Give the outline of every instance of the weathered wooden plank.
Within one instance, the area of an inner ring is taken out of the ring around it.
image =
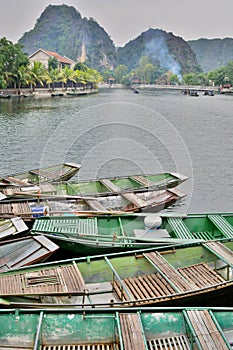
[[[145,176],[139,175],[133,175],[135,176],[131,176],[130,178],[142,185],[146,187],[151,187],[155,186],[160,183],[155,183],[147,178],[143,177]],[[160,182],[162,183],[165,181],[163,180]]]
[[[222,336],[218,330],[208,311],[209,310],[190,310],[186,312],[188,316],[195,332],[196,336],[199,341],[201,345],[203,350],[227,350],[228,348]]]
[[[137,314],[119,314],[120,324],[122,332],[123,343],[124,345],[124,350],[147,350],[146,346],[144,341],[143,334],[139,319]]]
[[[206,264],[202,263],[198,264],[196,264],[191,266],[178,269],[179,273],[180,273],[189,281],[193,283],[199,288],[203,288],[207,286],[210,286],[219,283],[224,282],[224,279],[213,270],[209,268]]]
[[[226,247],[220,242],[215,241],[211,241],[203,244],[206,248],[216,253],[218,257],[222,258],[222,259],[230,265],[233,266],[233,254],[231,250]]]
[[[167,277],[168,281],[171,281],[173,285],[174,285],[181,291],[187,291],[193,289],[197,289],[196,285],[189,282],[174,268],[160,255],[156,252],[152,252],[150,253],[146,253],[145,256],[149,258],[158,269],[160,271]]]

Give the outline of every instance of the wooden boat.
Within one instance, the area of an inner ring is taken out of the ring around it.
[[[214,96],[215,95],[215,91],[213,90],[205,90],[203,93],[204,96]]]
[[[85,214],[81,216],[74,215],[68,216],[55,216],[51,217],[47,216],[37,218],[34,223],[31,232],[45,235],[59,245],[62,249],[70,251],[80,256],[109,253],[153,247],[158,247],[162,245],[168,245],[194,243],[209,240],[214,240],[233,239],[233,213],[222,214],[218,213],[210,214],[191,214],[181,217],[172,213],[160,214],[140,213],[142,214],[103,214],[101,215]]]
[[[24,233],[29,230],[27,226],[24,222],[20,217],[14,217],[16,218],[3,219],[5,218],[0,218],[0,240],[8,239],[9,237],[12,238],[11,236],[14,236],[21,233]]]
[[[66,195],[99,196],[116,195],[119,193],[124,193],[131,192],[135,193],[149,191],[156,191],[175,187],[187,180],[187,177],[178,173],[156,173],[158,174],[138,175],[133,175],[109,178],[104,178],[85,181],[78,181],[76,182],[72,181],[56,184],[57,183],[49,184],[40,183],[36,186],[27,186],[26,190],[25,187],[9,188],[2,190],[3,194],[11,198],[20,197],[37,196],[38,192],[41,195]]]
[[[162,245],[168,245],[193,243],[210,240],[218,240],[233,239],[233,213],[191,214],[177,217],[174,213],[160,214],[140,213],[142,214],[100,215],[87,214],[82,216],[50,217],[43,217],[36,219],[32,228],[32,232],[44,234],[59,245],[62,249],[71,251],[80,255],[88,255],[110,253],[129,250],[142,249],[148,247],[158,247]]]
[[[87,90],[82,90],[68,91],[66,92],[66,96],[70,97],[74,96],[73,97],[83,96],[95,93],[99,92],[98,91],[97,89],[85,89]]]
[[[51,92],[51,97],[63,97],[64,95],[64,93],[60,92],[53,92],[52,94]]]
[[[81,165],[73,163],[65,163],[57,165],[39,169],[29,170],[28,172],[11,175],[6,176],[0,179],[0,188],[12,186],[23,187],[23,188],[29,185],[36,184],[43,182],[67,181],[77,173],[80,169]]]
[[[4,272],[8,270],[25,266],[31,265],[38,262],[42,262],[49,258],[55,251],[59,249],[59,246],[58,246],[47,238],[41,235],[35,236],[29,236],[20,238],[16,238],[6,241],[0,241],[0,272]]]
[[[11,95],[7,94],[0,93],[0,99],[8,99],[11,97],[9,96]]]
[[[25,220],[32,221],[39,216],[49,215],[51,216],[56,215],[66,215],[95,212],[101,213],[118,212],[129,212],[150,211],[157,212],[166,208],[183,199],[186,195],[175,188],[166,190],[135,193],[121,193],[121,194],[96,198],[94,197],[72,196],[60,196],[56,195],[40,196],[36,199],[29,196],[27,200],[23,198],[16,199],[3,199],[0,203],[0,216],[9,217],[16,216],[20,216]]]
[[[156,308],[141,309],[137,308],[123,310],[121,309],[100,310],[90,309],[82,310],[61,308],[57,310],[44,309],[40,310],[14,309],[8,310],[0,310],[1,327],[0,332],[0,349],[16,349],[85,350],[187,350],[193,349],[208,350],[212,349],[227,350],[232,348],[233,336],[233,310],[229,308],[172,308],[168,309]]]
[[[198,97],[199,95],[198,91],[192,90],[189,91],[189,96],[191,96]]]
[[[207,242],[195,245],[182,247],[176,246],[172,248],[164,246],[156,249],[137,250],[132,252],[119,253],[102,256],[92,256],[35,265],[5,272],[0,274],[0,302],[6,307],[47,307],[74,306],[78,308],[94,307],[102,308],[123,307],[165,306],[169,307],[178,306],[228,306],[232,305],[233,281],[232,271],[233,263],[233,241],[222,243],[215,241],[207,241]]]

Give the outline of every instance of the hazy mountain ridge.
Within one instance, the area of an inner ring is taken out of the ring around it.
[[[118,48],[117,53],[118,63],[128,65],[132,69],[137,66],[141,56],[148,56],[154,65],[163,69],[169,70],[178,75],[194,71],[194,72],[199,70],[198,63],[195,55],[189,45],[182,38],[174,36],[173,34],[159,29],[149,29],[148,31],[144,32],[135,39],[126,44],[123,48]]]
[[[233,38],[215,39],[208,39],[203,38],[196,40],[188,41],[194,53],[195,53],[199,63],[201,65],[203,72],[208,72],[216,69],[222,66],[225,66],[229,61],[233,61]]]
[[[90,66],[101,71],[103,69],[113,69],[120,64],[125,64],[130,70],[138,66],[141,56],[148,56],[150,60],[156,67],[169,70],[178,75],[200,71],[200,65],[204,72],[215,69],[233,59],[233,39],[229,38],[223,39],[200,39],[188,42],[183,39],[165,31],[158,29],[150,29],[143,33],[123,47],[116,48],[108,33],[92,18],[82,18],[81,14],[72,6],[64,5],[49,5],[44,11],[38,19],[33,29],[26,33],[20,38],[19,43],[23,45],[23,50],[29,55],[41,48],[47,50],[54,51],[75,61],[79,60],[84,61]]]

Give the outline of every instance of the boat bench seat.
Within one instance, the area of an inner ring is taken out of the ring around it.
[[[177,238],[186,239],[192,239],[193,237],[193,235],[186,225],[184,223],[182,219],[180,218],[172,217],[168,219],[169,232],[171,230],[175,234]]]
[[[147,350],[143,333],[138,314],[133,314],[129,313],[125,314],[124,313],[120,313],[119,315],[120,325],[124,347],[124,350]]]
[[[39,270],[35,272],[26,272],[18,275],[2,276],[0,279],[0,293],[2,296],[27,295],[58,295],[84,295],[87,289],[85,282],[80,271],[78,267],[75,263],[70,263],[69,265],[65,266],[58,267]]]
[[[98,349],[103,350],[120,350],[119,346],[117,343],[111,344],[96,343],[92,344],[88,343],[89,344],[82,344],[84,343],[78,344],[76,343],[72,345],[70,344],[59,344],[53,345],[47,344],[43,344],[40,349],[43,350],[88,350],[94,350]],[[5,349],[8,350],[8,348]]]
[[[213,239],[213,235],[210,232],[206,231],[204,232],[197,232],[193,233],[193,237],[198,239],[207,240],[211,240]]]
[[[188,338],[187,335],[176,335],[178,336],[166,337],[162,338],[158,338],[147,340],[147,346],[148,350],[165,350],[163,349],[170,350],[176,349],[183,350],[190,350],[191,346]]]
[[[54,180],[64,174],[59,173],[61,172],[57,173],[50,173],[50,172],[39,169],[35,169],[37,170],[30,170],[29,173],[33,175],[40,176],[44,178],[51,179],[49,180]]]
[[[91,199],[85,199],[86,203],[93,209],[96,211],[103,212],[107,211],[107,210],[96,198],[95,200]]]
[[[185,280],[186,289],[181,290],[184,292],[196,290],[196,289],[208,287],[225,281],[217,272],[210,268],[204,263],[196,264],[186,267],[178,269],[176,274],[170,273],[165,274],[157,273],[126,278],[121,281],[117,280],[113,281],[113,288],[120,300],[129,302],[133,300],[138,300],[140,305],[140,299],[143,299],[142,303],[146,304],[144,299],[148,299],[148,304],[152,298],[156,301],[156,298],[160,299],[169,300],[171,295],[178,293],[173,285],[177,286],[179,281],[183,284]],[[128,296],[121,286],[123,285],[128,292]],[[183,277],[183,280],[179,277]],[[130,294],[131,300],[129,297]]]
[[[101,179],[100,182],[106,187],[113,192],[120,193],[121,193],[121,196],[127,200],[132,203],[137,207],[143,207],[147,205],[147,203],[133,192],[126,193],[122,192],[122,189],[117,186],[107,179]]]
[[[98,229],[97,218],[95,217],[93,218],[89,218],[79,219],[78,224],[78,234],[98,234]]]
[[[152,187],[158,185],[158,182],[156,183],[143,176],[139,175],[135,175],[130,177],[131,179],[137,182],[141,185],[145,187]]]
[[[211,316],[210,312],[207,310],[187,310],[187,315],[193,327],[195,340],[199,342],[201,346],[201,349],[206,350],[212,349],[225,350],[229,349],[229,348],[224,339],[223,336],[219,330],[219,328],[214,321]]]
[[[214,215],[208,215],[208,219],[216,226],[223,235],[225,237],[229,238],[233,238],[233,227],[225,218],[220,215],[216,214],[212,214]]]
[[[216,241],[211,241],[203,244],[203,246],[204,246],[215,254],[226,263],[233,267],[233,252],[225,246],[220,242]]]
[[[2,179],[4,180],[11,183],[16,185],[19,186],[24,186],[28,184],[22,180],[16,178],[12,176],[9,176]]]

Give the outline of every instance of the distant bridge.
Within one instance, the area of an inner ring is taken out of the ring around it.
[[[161,90],[167,90],[190,91],[194,91],[192,90],[199,91],[203,91],[201,92],[208,91],[218,91],[218,87],[212,86],[203,86],[197,85],[199,86],[189,85],[166,85],[148,84],[133,84],[132,86],[133,88],[142,89]]]

